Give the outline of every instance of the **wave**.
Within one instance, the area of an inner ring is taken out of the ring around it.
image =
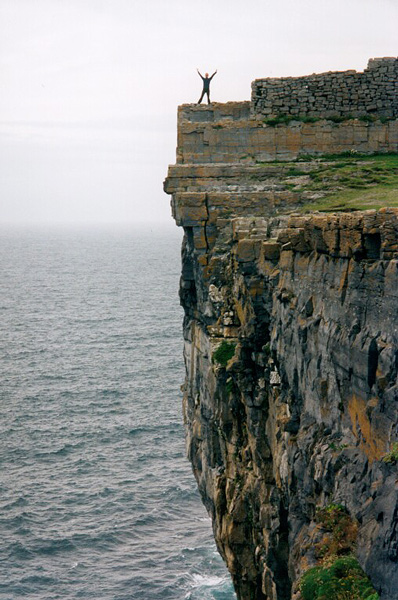
[[[76,546],[70,539],[66,538],[61,539],[47,540],[39,540],[37,544],[29,550],[33,554],[44,555],[48,555],[52,556],[56,554],[62,553],[69,552],[76,550]]]
[[[85,444],[82,442],[76,444],[72,444],[66,443],[62,447],[57,449],[44,452],[36,452],[34,456],[39,459],[48,459],[61,456],[61,457],[66,456],[70,454],[83,446]]]
[[[13,563],[17,560],[23,561],[33,559],[35,553],[25,545],[20,542],[14,542],[9,545],[8,550],[8,556],[9,560]]]
[[[215,587],[226,583],[226,579],[222,577],[211,575],[195,574],[191,575],[192,581],[192,587]]]
[[[183,425],[177,421],[172,423],[159,423],[148,425],[139,425],[129,430],[129,435],[132,436],[148,433],[161,433],[165,432],[171,434],[183,432]]]
[[[26,506],[28,503],[27,497],[21,496],[16,499],[8,503],[3,506],[0,507],[2,511],[14,509],[14,508]]]
[[[185,600],[237,600],[231,582],[227,577],[223,577],[215,575],[194,573],[190,575],[190,582],[191,590],[185,596]]]

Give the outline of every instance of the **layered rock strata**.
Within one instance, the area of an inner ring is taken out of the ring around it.
[[[293,119],[288,125],[281,124],[271,125],[258,113],[254,112],[253,105],[249,102],[231,102],[226,104],[213,103],[210,107],[189,105],[181,105],[178,110],[178,135],[177,164],[207,164],[230,163],[253,164],[278,160],[283,161],[293,160],[301,156],[317,156],[325,154],[349,152],[353,151],[362,153],[391,152],[398,152],[398,120],[378,120],[367,122],[357,118],[348,118],[340,124],[327,119],[321,119],[315,122],[305,122]]]
[[[278,185],[287,167],[278,163],[261,164],[255,139],[249,130],[250,106],[230,104],[210,107],[180,107],[178,164],[170,167],[164,190],[172,195],[173,216],[184,231],[180,296],[184,311],[184,353],[186,372],[183,401],[188,453],[202,497],[211,516],[217,546],[228,567],[240,600],[287,600],[300,597],[299,577],[320,558],[317,554],[323,535],[316,518],[317,509],[336,504],[344,506],[358,531],[355,554],[383,600],[398,600],[398,480],[396,463],[383,460],[398,439],[398,209],[330,214],[297,212],[301,200],[293,192]],[[210,116],[219,120],[222,127],[232,128],[228,137],[198,141],[196,128],[208,127]],[[345,124],[339,124],[334,138],[345,137]],[[280,126],[280,139],[289,137],[290,126]],[[274,156],[271,143],[266,142],[261,152]],[[324,124],[312,124],[319,136]],[[385,125],[395,132],[396,120]],[[311,161],[299,167],[311,170]]]

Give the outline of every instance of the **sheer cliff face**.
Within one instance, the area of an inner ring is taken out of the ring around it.
[[[398,209],[350,213],[301,215],[293,212],[297,201],[290,191],[279,192],[277,182],[286,167],[275,164],[263,166],[235,164],[171,166],[165,190],[172,195],[173,216],[184,229],[180,298],[185,311],[184,328],[186,377],[183,402],[188,452],[204,503],[212,518],[216,543],[229,568],[239,599],[288,600],[299,597],[298,582],[301,574],[318,560],[323,533],[316,519],[317,509],[336,503],[345,506],[357,531],[355,554],[383,600],[398,599],[398,482],[396,465],[381,460],[398,439]],[[282,206],[291,214],[277,214]]]

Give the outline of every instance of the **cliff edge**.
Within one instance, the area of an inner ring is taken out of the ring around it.
[[[216,544],[229,569],[239,600],[341,599],[398,600],[398,148],[398,59],[372,59],[364,73],[331,73],[303,78],[255,80],[251,101],[204,106],[184,105],[179,108],[177,164],[170,167],[164,190],[172,196],[172,211],[177,224],[184,228],[180,296],[184,311],[184,353],[186,372],[183,401],[188,454],[204,502],[212,518]]]

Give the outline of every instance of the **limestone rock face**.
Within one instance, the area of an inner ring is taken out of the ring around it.
[[[398,600],[398,465],[382,460],[398,440],[398,209],[387,208],[349,213],[315,213],[304,215],[296,211],[301,201],[293,189],[279,185],[286,168],[282,163],[261,164],[261,152],[275,157],[275,143],[309,144],[307,134],[317,135],[329,149],[348,134],[354,149],[372,137],[391,144],[396,137],[397,120],[373,127],[390,127],[377,138],[376,129],[367,129],[365,137],[358,132],[364,123],[339,124],[332,128],[333,139],[326,134],[327,122],[299,125],[310,128],[296,136],[288,124],[266,141],[251,119],[249,102],[206,107],[180,107],[178,163],[170,168],[164,189],[172,195],[172,211],[177,224],[184,228],[180,298],[185,312],[183,329],[186,376],[183,401],[188,453],[204,504],[212,518],[215,540],[231,574],[239,600],[287,600],[300,598],[299,581],[302,574],[317,562],[323,534],[316,519],[317,511],[332,504],[344,505],[357,533],[355,554],[383,600]],[[300,163],[300,177],[311,171],[311,164]],[[209,126],[210,119],[216,119],[220,127]]]
[[[205,505],[212,517],[217,545],[229,568],[240,599],[289,599],[297,590],[297,582],[302,570],[315,563],[314,547],[320,539],[315,520],[315,509],[333,503],[343,504],[358,523],[358,559],[384,599],[398,598],[398,488],[396,467],[380,460],[397,438],[398,406],[397,370],[398,366],[398,254],[394,244],[398,234],[398,210],[387,211],[303,217],[233,219],[218,231],[203,260],[195,247],[193,227],[185,227],[181,297],[185,312],[184,326],[186,378],[184,400],[188,451]],[[215,350],[226,342],[233,344],[234,354],[225,365],[214,360]]]
[[[314,122],[302,120],[291,115],[292,120],[287,124],[268,125],[266,117],[259,112],[253,112],[253,102],[231,102],[224,104],[215,103],[207,107],[188,104],[179,107],[178,116],[178,137],[177,162],[182,165],[232,163],[249,164],[254,161],[263,162],[292,160],[302,155],[317,155],[355,151],[363,153],[386,152],[398,152],[398,118],[366,121],[347,115],[341,123],[319,118]],[[394,98],[398,98],[398,83],[394,94]]]

